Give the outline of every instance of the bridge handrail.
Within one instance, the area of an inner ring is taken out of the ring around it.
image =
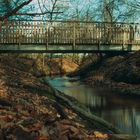
[[[131,23],[123,22],[109,22],[95,21],[89,21],[75,20],[50,20],[52,21],[48,20],[19,20],[15,19],[17,20],[0,20],[0,22],[23,22],[21,21],[26,22],[47,22],[51,23],[55,22],[58,23],[56,22],[61,23],[91,23],[95,24],[93,23],[102,24],[113,24],[111,25],[116,24],[120,24],[125,25],[123,24],[128,25],[137,25],[135,24],[139,25],[138,24],[140,25],[140,23],[136,22],[129,22]]]

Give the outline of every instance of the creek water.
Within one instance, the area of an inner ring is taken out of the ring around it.
[[[87,111],[96,115],[111,123],[118,128],[124,133],[138,135],[136,136],[140,138],[140,98],[138,98],[122,96],[117,93],[111,91],[107,89],[99,88],[92,88],[87,85],[86,85],[75,78],[69,78],[65,76],[59,77],[61,76],[57,77],[47,77],[47,81],[55,88],[60,91],[68,95],[73,97],[81,103],[85,105],[87,107]]]

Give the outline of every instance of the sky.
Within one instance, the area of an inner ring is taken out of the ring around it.
[[[103,4],[100,4],[101,1],[104,1],[102,0],[58,0],[57,7],[55,10],[55,11],[59,10],[57,11],[63,12],[63,14],[56,15],[56,13],[53,18],[61,20],[59,19],[67,20],[72,19],[83,20],[88,19],[85,17],[89,16],[88,20],[97,21],[101,21],[103,18]],[[39,12],[49,10],[49,12],[52,8],[51,0],[33,0],[30,5],[22,9],[20,12]],[[114,8],[115,9],[113,13],[114,13],[114,20],[120,13],[123,15],[124,15],[126,10],[127,12],[130,7],[131,9],[131,4],[129,7],[125,5],[127,1],[136,1],[134,0],[115,0],[115,2],[119,1],[120,5],[115,5]],[[139,11],[132,17],[134,18],[129,18],[125,19],[125,21],[136,22],[140,22],[140,15],[139,17],[140,8]],[[42,19],[41,15],[36,17],[32,18],[34,19]],[[46,17],[45,15],[44,18],[45,20],[49,18],[49,13]],[[117,21],[124,21],[124,19],[122,20],[122,18],[119,18]],[[1,6],[3,5],[0,5],[0,13],[1,13],[2,8]],[[41,10],[40,10],[39,6],[39,2],[40,2]],[[0,0],[0,4],[1,4],[1,1],[6,1],[4,0]],[[43,2],[46,4],[42,5],[42,3]],[[21,2],[23,2],[23,0],[18,1]],[[14,0],[15,2],[18,0]],[[31,16],[30,18],[32,19]]]

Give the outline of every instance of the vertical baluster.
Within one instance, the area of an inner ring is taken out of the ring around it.
[[[14,45],[16,42],[16,34],[17,30],[16,25],[16,20],[14,23],[14,32],[13,36],[14,40]]]
[[[39,43],[42,43],[42,21],[39,21]]]
[[[56,42],[58,45],[59,41],[59,34],[58,36],[59,32],[61,37],[61,27],[59,25],[57,28],[56,26],[56,30],[57,40]]]
[[[59,23],[61,24],[60,30],[60,35],[61,33],[60,37],[58,34],[59,38],[59,41],[63,43],[64,45],[65,43],[65,37],[64,39],[63,34],[65,31],[65,23],[62,24],[63,23]],[[64,31],[64,32],[63,33],[63,31]]]
[[[15,21],[14,28],[14,44],[18,43],[17,42],[17,21]]]
[[[30,24],[30,39],[32,45],[33,43],[32,39],[33,33],[33,21],[31,21]]]
[[[128,44],[127,43],[127,34],[126,25],[124,23],[124,43]]]
[[[30,44],[30,23],[29,20],[27,26],[28,24],[27,28],[28,38],[28,44]]]
[[[44,37],[46,29],[45,30],[44,22],[42,22],[42,44],[44,44]]]
[[[6,21],[7,28],[6,37],[6,43],[8,43],[9,35],[9,21]]]
[[[37,30],[38,40],[38,44],[40,44],[41,31],[41,21],[36,22],[38,23],[37,26]]]
[[[65,30],[64,35],[63,35],[65,38],[65,42],[69,42],[67,43],[70,44],[70,37],[68,37],[68,33],[69,35],[68,30],[68,26],[66,26],[71,23],[66,23],[64,28]],[[70,26],[71,25],[69,25],[69,26]]]
[[[69,45],[69,40],[67,39],[67,35],[66,24],[68,23],[65,23],[63,28],[62,31],[63,34],[62,37],[64,39],[64,43],[68,43]]]
[[[9,43],[9,36],[10,32],[9,27],[10,27],[10,23],[11,22],[7,21],[7,43]]]
[[[40,44],[40,40],[41,32],[41,27],[40,29],[41,25],[41,22],[40,21],[36,22],[38,23],[37,26],[38,24],[37,28],[38,32],[37,31],[38,37],[38,44]]]
[[[35,44],[35,38],[36,30],[36,26],[35,21],[31,21],[33,22],[32,33],[32,43]]]
[[[119,25],[117,25],[117,27],[116,31],[117,37],[116,44],[120,45],[120,41],[119,30]]]
[[[27,39],[26,28],[26,21],[24,21],[24,31],[23,29],[24,33],[24,37],[25,35],[24,42],[25,44]]]
[[[31,44],[34,44],[34,21],[31,21],[30,25],[31,27],[31,37],[30,35],[31,39]]]
[[[4,25],[3,27],[4,23],[2,21],[2,43],[4,43]]]
[[[18,44],[20,47],[21,41],[21,22],[19,20],[18,24],[19,28],[18,26],[19,29],[18,34]]]
[[[41,43],[43,43],[43,20],[41,23]]]
[[[25,21],[25,32],[26,38],[25,42],[27,45],[28,40],[28,36],[27,29],[27,21]]]
[[[14,24],[15,26],[15,21],[13,21],[12,28],[12,42],[14,45],[14,35],[15,31]]]
[[[76,42],[76,37],[75,39],[76,35],[76,31],[75,22],[73,24],[73,48],[72,49],[74,50],[76,44],[75,40]]]
[[[127,36],[128,44],[130,44],[130,25],[127,25]]]
[[[57,29],[58,29],[57,32],[57,43],[61,42],[62,44],[63,42],[64,41],[60,40],[62,36],[61,35],[61,26],[58,26]],[[60,37],[59,35],[60,33]]]
[[[20,45],[20,21],[17,21],[17,28],[18,26],[17,30],[18,28],[17,33],[17,44]]]
[[[32,21],[30,21],[30,42],[32,45]]]
[[[117,25],[115,25],[115,35],[114,44],[118,45],[118,32]]]
[[[39,22],[37,20],[37,43],[39,43],[39,32],[40,34]]]
[[[6,20],[5,23],[5,43],[7,43],[7,39],[8,29],[8,25]]]
[[[22,37],[23,35],[22,40],[23,45],[25,42],[26,35],[25,34],[25,25],[23,20],[22,23]]]
[[[37,22],[35,22],[36,26],[35,27],[35,43],[37,43],[38,38],[37,31],[37,27],[38,29],[37,24]]]
[[[47,24],[46,22],[46,29],[44,37],[44,41],[46,42],[46,50],[48,48],[49,40],[49,23]],[[45,27],[45,22],[44,25]]]
[[[3,42],[4,35],[3,28],[3,20],[2,22],[1,33],[2,33],[1,40],[2,44]]]
[[[94,23],[93,26],[93,44],[97,43],[96,42],[96,36],[95,38],[96,30],[96,23]]]
[[[119,36],[120,38],[119,37],[120,43],[121,45],[122,43],[122,25],[120,25],[119,32]]]
[[[0,43],[2,43],[2,39],[1,41],[2,37],[2,21],[0,21]]]
[[[121,27],[122,29],[121,25],[120,23],[119,27],[118,31],[119,29],[119,40],[121,46],[122,43],[122,38]]]
[[[32,34],[30,34],[31,28],[30,30],[31,25],[30,24],[30,20],[28,23],[28,43],[31,44],[31,39],[30,35]]]
[[[113,40],[114,40],[113,43],[114,44],[118,45],[118,39],[117,41],[118,35],[117,25],[115,23],[114,27],[114,31],[115,37]]]
[[[14,30],[15,30],[14,26],[15,22],[13,20],[12,22],[12,43],[14,43]]]
[[[26,21],[26,37],[27,35],[26,44],[30,43],[29,42],[29,38],[28,31],[28,21]]]
[[[95,33],[96,40],[96,44],[98,44],[99,34],[99,23],[97,23],[96,26],[96,35]]]
[[[33,21],[33,43],[35,43],[35,21]]]
[[[117,25],[115,25],[117,24],[113,25],[113,31],[114,35],[113,42],[114,45],[118,45],[118,39],[117,41],[118,34],[117,29]]]
[[[124,40],[126,44],[128,44],[128,40],[127,37],[128,39],[127,34],[127,28],[125,24],[124,26]]]
[[[36,20],[36,43],[38,43],[38,22]]]
[[[67,38],[67,32],[66,27],[66,23],[65,23],[63,28],[62,29],[62,35],[63,33],[62,38],[64,41],[64,43],[69,43],[69,40]]]
[[[62,27],[58,26],[57,37],[57,43],[59,43],[59,42],[63,43],[63,40],[61,40],[61,36],[62,38],[61,33],[61,28]],[[59,36],[60,33],[60,38]]]
[[[64,39],[66,39],[66,35],[65,24],[61,26],[61,32],[62,36],[61,37],[61,41],[62,39],[64,44],[67,43],[69,43]],[[64,35],[65,33],[65,37]]]
[[[120,26],[119,23],[117,28],[118,40],[118,45],[121,45],[120,36],[121,38],[120,30]]]
[[[11,43],[10,40],[11,28],[11,21],[8,21],[8,43]]]
[[[32,21],[30,21],[30,42],[32,45]]]

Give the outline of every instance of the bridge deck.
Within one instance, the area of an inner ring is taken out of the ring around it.
[[[103,53],[107,54],[116,55],[126,54],[134,51],[123,50],[125,51],[112,50],[108,51],[110,50],[99,50],[101,51],[97,50],[0,50],[0,53],[60,53],[64,54],[69,53],[67,54],[74,53]]]

